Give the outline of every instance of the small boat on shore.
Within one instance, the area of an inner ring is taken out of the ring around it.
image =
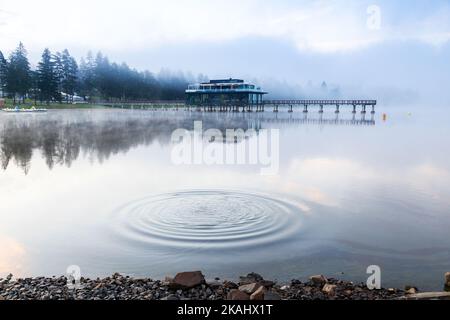
[[[9,108],[1,109],[5,112],[12,113],[30,113],[43,112],[47,112],[48,110],[44,108],[35,108],[34,106],[28,109],[24,108],[20,108],[17,106],[14,108]]]

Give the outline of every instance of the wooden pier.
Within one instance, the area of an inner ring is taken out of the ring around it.
[[[274,112],[278,112],[280,106],[284,106],[288,108],[288,112],[294,112],[294,108],[300,107],[304,113],[308,113],[311,107],[318,107],[318,112],[323,114],[325,106],[335,106],[335,113],[339,113],[341,110],[341,106],[352,106],[352,113],[357,113],[357,107],[361,107],[361,113],[364,114],[367,112],[367,107],[371,108],[371,113],[374,114],[377,101],[375,100],[267,100],[263,102],[263,111],[266,106],[272,106]]]
[[[351,113],[356,114],[359,108],[362,114],[369,112],[373,114],[375,113],[376,100],[264,100],[260,103],[252,104],[226,105],[190,105],[180,101],[135,102],[99,103],[102,105],[113,108],[151,110],[179,110],[207,112],[265,112],[270,107],[273,112],[279,112],[285,110],[291,114],[296,110],[306,113],[310,112],[312,108],[317,108],[319,113],[324,113],[326,107],[333,106],[336,114],[340,113],[343,107],[351,106]]]

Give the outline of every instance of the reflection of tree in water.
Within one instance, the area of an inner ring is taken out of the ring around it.
[[[14,118],[6,120],[0,130],[0,155],[2,167],[5,171],[13,158],[15,164],[23,169],[26,174],[29,170],[34,150],[39,150],[45,159],[47,166],[51,169],[56,165],[65,165],[69,167],[81,154],[99,162],[103,162],[113,155],[121,153],[126,153],[131,149],[143,145],[149,145],[156,141],[162,144],[170,143],[172,132],[178,128],[193,129],[194,120],[204,120],[204,129],[213,128],[222,129],[224,133],[226,127],[231,128],[229,123],[225,123],[219,119],[196,119],[189,117],[171,119],[170,117],[160,118],[120,118],[114,119],[108,119],[100,121],[95,121],[91,119],[84,119],[80,121],[67,121],[59,119],[42,119],[27,121],[18,121]],[[233,121],[236,128],[246,129],[246,121]]]
[[[0,155],[2,168],[6,170],[11,160],[14,159],[14,162],[23,169],[26,173],[29,171],[31,159],[33,154],[33,148],[35,144],[33,137],[33,130],[29,127],[24,125],[20,125],[14,126],[9,124],[4,132],[12,132],[10,131],[20,132],[20,134],[11,134],[3,135],[2,133],[1,140]]]

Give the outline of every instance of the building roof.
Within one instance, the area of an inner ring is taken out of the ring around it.
[[[201,83],[204,84],[222,84],[239,83],[244,83],[244,80],[238,79],[228,78],[230,79],[222,79],[210,80],[209,82]]]

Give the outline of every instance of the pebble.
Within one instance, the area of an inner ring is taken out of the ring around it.
[[[310,277],[311,282],[303,283],[298,280],[292,280],[290,284],[278,285],[274,282],[263,279],[260,275],[252,273],[240,278],[239,285],[231,281],[223,281],[215,280],[213,284],[206,284],[202,273],[198,271],[193,273],[182,273],[173,278],[168,278],[163,281],[153,280],[149,278],[135,279],[117,274],[101,279],[81,279],[80,286],[69,290],[66,277],[14,279],[12,275],[0,280],[0,300],[70,300],[195,300],[287,300],[326,300],[330,299],[339,300],[377,300],[400,299],[450,299],[450,293],[417,293],[417,288],[408,285],[405,290],[395,289],[368,290],[364,285],[356,285],[350,282],[328,279],[321,275]],[[183,287],[170,286],[178,280]],[[263,286],[268,283],[274,283],[270,286]]]

